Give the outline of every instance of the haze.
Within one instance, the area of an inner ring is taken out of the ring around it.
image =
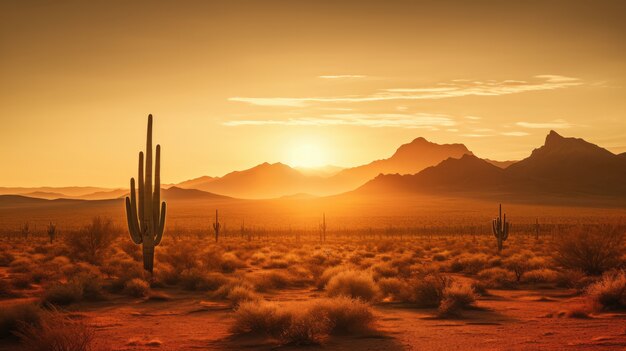
[[[549,129],[580,137],[618,153],[626,151],[626,47],[624,43],[626,3],[615,1],[542,1],[522,3],[441,1],[436,2],[374,1],[335,2],[241,1],[186,2],[185,9],[168,2],[149,1],[128,3],[120,1],[60,2],[6,1],[0,5],[0,182],[5,186],[88,185],[127,187],[128,178],[136,169],[137,152],[143,148],[142,131],[148,112],[156,117],[155,139],[163,145],[164,183],[173,183],[204,175],[218,176],[265,162],[282,162],[292,166],[357,165],[390,156],[399,145],[421,136],[438,143],[463,143],[479,157],[501,160],[517,160],[528,156],[544,139]]]

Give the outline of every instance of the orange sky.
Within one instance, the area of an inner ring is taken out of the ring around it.
[[[0,186],[75,185],[124,186],[136,172],[137,152],[143,148],[146,114],[155,114],[155,140],[163,146],[163,182],[176,182],[202,175],[219,175],[266,161],[301,165],[328,164],[351,166],[388,156],[401,144],[420,136],[436,142],[463,142],[479,156],[502,160],[523,158],[541,143],[550,128],[564,135],[581,137],[617,152],[626,152],[626,20],[626,1],[521,1],[514,4],[497,1],[362,1],[186,1],[182,2],[128,1],[2,1],[0,11]]]

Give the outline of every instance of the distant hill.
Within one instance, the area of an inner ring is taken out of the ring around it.
[[[459,159],[448,159],[433,167],[428,168],[414,175],[380,175],[357,190],[360,194],[377,193],[381,191],[434,193],[442,194],[459,193],[481,195],[498,193],[519,194],[526,196],[549,196],[553,195],[579,197],[586,195],[614,197],[626,197],[626,162],[624,158],[598,146],[577,138],[564,138],[552,130],[541,148],[535,149],[529,157],[502,169],[474,156],[466,155]]]
[[[512,164],[516,163],[517,161],[510,160],[508,161],[500,161],[487,159],[485,158],[484,160],[489,163],[500,168],[506,168]]]
[[[4,194],[6,195],[11,194],[22,195],[35,193],[46,194],[61,194],[68,197],[76,197],[91,194],[98,192],[110,191],[114,189],[112,189],[97,187],[83,187],[72,186],[68,187],[0,187],[0,194]]]
[[[161,198],[167,201],[172,200],[176,201],[183,200],[189,200],[212,199],[210,200],[219,199],[232,199],[232,198],[203,191],[195,189],[185,189],[174,186],[167,189],[161,189]]]

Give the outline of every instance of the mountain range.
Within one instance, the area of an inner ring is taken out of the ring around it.
[[[348,193],[367,194],[396,193],[462,194],[477,196],[492,194],[505,194],[528,197],[539,196],[597,196],[626,198],[626,153],[616,154],[582,139],[562,136],[551,130],[542,146],[532,151],[531,156],[519,161],[494,161],[477,157],[462,144],[435,144],[421,137],[401,146],[390,157],[352,168],[327,167],[317,170],[293,168],[281,163],[263,163],[249,169],[229,173],[221,177],[203,176],[173,185],[164,186],[163,199],[226,199],[231,198],[254,199],[282,198],[299,199]],[[127,195],[128,189],[109,189],[93,187],[70,187],[62,188],[43,187],[39,188],[0,188],[0,194],[13,194],[29,197],[47,199],[99,200],[121,198]]]
[[[622,198],[626,197],[626,159],[598,146],[577,138],[566,138],[551,130],[546,138],[544,145],[534,150],[529,157],[503,168],[498,167],[473,155],[465,155],[458,159],[450,158],[432,167],[427,168],[413,175],[380,175],[356,190],[357,193],[368,194],[384,192],[401,193],[471,194],[478,195],[500,194],[515,195],[528,197],[565,196],[577,197],[588,196],[615,197]]]

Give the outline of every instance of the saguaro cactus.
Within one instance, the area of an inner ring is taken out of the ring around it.
[[[50,241],[52,244],[56,237],[56,225],[51,222],[50,222],[47,228],[47,233],[49,237]]]
[[[325,212],[323,215],[323,219],[322,224],[321,222],[319,226],[320,232],[320,241],[325,242],[326,240],[326,228],[327,230],[325,218]]]
[[[510,224],[506,219],[506,214],[502,215],[502,206],[500,203],[499,210],[499,216],[492,220],[492,225],[493,233],[497,240],[498,252],[502,251],[503,243],[508,239]]]
[[[134,243],[138,245],[142,245],[144,269],[153,274],[154,248],[160,244],[165,226],[166,208],[166,202],[160,203],[160,145],[156,145],[156,155],[154,171],[154,188],[152,177],[152,115],[148,115],[148,121],[145,166],[145,178],[144,175],[144,156],[143,152],[139,152],[138,181],[138,200],[135,191],[135,180],[131,177],[130,184],[130,197],[126,197],[126,209],[128,225],[131,238]]]
[[[218,242],[219,238],[219,233],[222,226],[219,221],[218,216],[218,211],[216,208],[215,217],[215,222],[213,223],[213,227],[215,234],[215,242]]]

